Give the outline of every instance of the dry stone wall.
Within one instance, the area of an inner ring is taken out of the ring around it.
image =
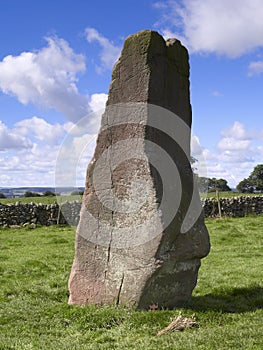
[[[33,225],[37,224],[44,225],[69,224],[75,226],[78,224],[81,205],[81,201],[73,201],[71,202],[66,202],[61,205],[61,207],[56,203],[51,204],[23,203],[18,202],[15,204],[0,204],[0,226],[12,226],[17,225],[21,226],[25,225]]]
[[[21,226],[31,224],[47,225],[68,224],[73,226],[77,226],[79,219],[79,215],[81,207],[81,201],[73,201],[71,202],[65,202],[60,209],[57,203],[50,204],[24,203],[18,202],[15,204],[0,204],[0,226],[10,226],[17,225]],[[263,196],[237,196],[239,197],[227,198],[220,198],[221,211],[223,216],[232,217],[243,217],[247,215],[263,215]],[[219,216],[218,203],[217,199],[213,198],[206,198],[203,203],[205,217],[215,218]]]
[[[230,198],[220,198],[220,204],[221,212],[222,216],[231,217],[243,217],[249,215],[258,215],[263,214],[263,196],[237,196]],[[215,198],[206,198],[203,202],[204,211],[205,217],[218,217],[219,213],[218,200]]]

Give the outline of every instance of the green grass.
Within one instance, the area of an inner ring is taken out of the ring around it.
[[[222,198],[229,198],[241,196],[263,196],[263,193],[246,193],[234,192],[230,191],[232,192],[219,192],[219,197]],[[217,198],[217,196],[216,192],[210,192],[208,193],[201,193],[200,196],[202,198]]]
[[[64,195],[62,196],[57,196],[59,197],[53,196],[34,197],[14,198],[8,198],[0,199],[0,203],[5,204],[13,204],[17,202],[24,203],[29,203],[33,202],[34,203],[51,204],[59,202],[72,201],[77,200],[81,200],[81,196],[77,195]]]
[[[102,307],[90,306],[80,307],[67,305],[68,296],[67,283],[74,254],[74,231],[69,227],[38,227],[34,229],[0,229],[0,284],[0,350],[17,349],[21,350],[32,349],[40,350],[55,349],[141,349],[145,350],[166,349],[220,349],[262,349],[263,339],[262,328],[263,282],[262,249],[263,216],[234,219],[207,219],[207,225],[210,232],[212,248],[208,257],[202,260],[202,265],[199,271],[198,283],[189,307],[184,309],[153,311],[138,311],[128,308]],[[199,327],[157,337],[156,333],[167,325],[181,311],[184,316],[195,316]]]
[[[0,203],[5,204],[10,204],[18,202],[23,203],[29,203],[33,202],[34,203],[51,204],[59,202],[59,203],[67,201],[81,200],[82,196],[78,195],[65,195],[61,196],[57,196],[59,197],[54,196],[38,197],[13,198],[3,198],[5,199],[0,198]],[[229,198],[239,196],[257,196],[262,195],[263,197],[263,193],[261,194],[251,194],[245,193],[245,194],[234,192],[220,192],[220,198]],[[212,193],[199,194],[203,198],[216,198],[216,193],[214,192],[210,192]]]

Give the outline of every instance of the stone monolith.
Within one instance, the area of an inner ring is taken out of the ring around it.
[[[70,304],[104,304],[131,305],[139,308],[148,309],[152,307],[171,308],[182,305],[188,301],[196,284],[200,260],[208,254],[210,248],[208,231],[205,226],[199,195],[194,182],[190,161],[190,140],[192,119],[189,92],[189,73],[188,52],[177,39],[164,40],[156,31],[144,30],[128,37],[125,42],[121,55],[114,68],[105,111],[102,116],[101,126],[94,155],[87,169],[86,182],[79,222],[76,235],[75,256],[69,281]]]

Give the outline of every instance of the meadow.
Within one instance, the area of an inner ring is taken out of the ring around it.
[[[64,195],[60,196],[48,196],[32,197],[10,198],[0,198],[0,203],[3,204],[13,204],[17,202],[24,203],[32,203],[30,202],[36,203],[49,204],[58,203],[62,203],[66,201],[72,201],[76,200],[80,201],[83,197],[80,195]],[[220,192],[219,194],[220,198],[229,198],[239,196],[263,196],[263,193],[244,193],[234,192]],[[200,197],[203,198],[217,198],[217,196],[216,192],[210,192],[208,193],[200,193]]]
[[[0,346],[0,350],[53,349],[142,349],[146,350],[165,349],[180,349],[184,350],[199,349],[262,349],[263,339],[262,325],[263,313],[263,251],[262,246],[263,216],[253,217],[206,220],[211,240],[211,252],[203,261],[199,271],[198,282],[188,307],[173,310],[141,311],[125,307],[69,306],[67,284],[74,254],[74,230],[67,226],[56,226],[14,229],[0,228]],[[157,337],[158,332],[169,324],[172,319],[178,316],[180,312],[185,317],[195,317],[198,327],[190,328],[180,332],[173,332]]]
[[[236,192],[230,191],[232,192],[219,192],[219,197],[222,198],[229,198],[243,196],[263,196],[263,193],[244,193]],[[208,192],[206,193],[200,193],[200,197],[203,198],[217,198],[218,196],[216,192]]]
[[[62,195],[64,196],[49,196],[31,197],[11,198],[0,198],[0,203],[3,204],[14,204],[18,202],[23,203],[32,203],[30,202],[36,203],[49,204],[58,203],[62,203],[66,201],[82,200],[82,196],[78,195],[70,195],[66,196]]]

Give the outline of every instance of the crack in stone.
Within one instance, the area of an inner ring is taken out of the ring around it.
[[[124,279],[124,274],[123,272],[121,282],[119,288],[117,296],[116,305],[117,306],[119,305],[120,301],[120,295],[122,290]]]

